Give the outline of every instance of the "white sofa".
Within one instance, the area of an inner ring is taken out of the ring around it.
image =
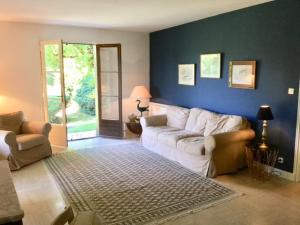
[[[245,146],[255,135],[254,131],[251,129],[247,120],[239,116],[218,114],[199,108],[194,108],[190,109],[174,106],[165,106],[164,114],[145,117],[141,118],[141,123],[143,130],[141,140],[144,147],[169,159],[178,162],[184,166],[204,176],[214,177],[221,174],[237,172],[241,168],[245,167],[245,159],[244,155]]]

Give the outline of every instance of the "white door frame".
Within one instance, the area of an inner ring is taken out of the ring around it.
[[[298,98],[297,118],[296,129],[295,147],[294,161],[294,165],[295,181],[298,182],[300,181],[300,91],[299,93],[300,87],[300,79],[299,81]]]
[[[40,44],[41,57],[42,65],[43,99],[43,106],[45,121],[49,122],[48,117],[48,105],[47,84],[45,59],[45,55],[44,46],[53,44],[58,45],[59,49],[60,72],[61,92],[62,107],[61,107],[63,115],[62,120],[62,124],[50,124],[52,125],[52,129],[49,135],[50,142],[52,146],[59,147],[63,147],[63,148],[68,146],[67,136],[66,113],[65,91],[64,82],[64,75],[63,52],[63,44],[62,40],[50,40],[48,41],[41,41]]]

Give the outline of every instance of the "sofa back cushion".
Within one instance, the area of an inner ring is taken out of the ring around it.
[[[209,118],[206,124],[204,135],[205,136],[221,133],[228,132],[237,131],[245,128],[245,122],[242,117],[234,115],[223,115],[215,114],[210,118]]]
[[[206,124],[209,118],[211,118],[214,114],[214,113],[203,109],[197,108],[192,108],[190,111],[190,112],[186,125],[185,129],[189,131],[196,132],[202,135],[204,135]]]
[[[16,134],[20,134],[21,126],[23,122],[23,112],[21,111],[17,111],[19,112],[8,113],[10,114],[4,114],[0,115],[0,130],[3,130],[12,131]]]
[[[184,129],[189,115],[190,110],[189,109],[175,106],[167,106],[167,124],[168,126],[180,129]]]

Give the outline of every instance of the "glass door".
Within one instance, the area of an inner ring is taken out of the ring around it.
[[[62,44],[61,39],[56,41],[51,41],[41,42],[41,57],[42,61],[43,83],[44,112],[45,116],[45,120],[52,124],[52,129],[49,138],[52,145],[61,146],[67,146],[67,138],[66,115],[66,109],[64,81],[63,71]]]
[[[68,141],[96,137],[98,134],[98,130],[97,101],[97,93],[96,91],[97,87],[95,70],[96,72],[95,63],[95,46],[91,44],[71,43],[63,43],[64,78],[65,92],[66,105],[67,127]]]
[[[96,45],[97,61],[98,87],[99,105],[99,119],[100,135],[105,136],[116,137],[120,138],[123,137],[122,109],[122,103],[121,62],[121,44],[104,44],[102,45]]]

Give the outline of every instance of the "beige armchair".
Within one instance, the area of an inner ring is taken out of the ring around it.
[[[52,126],[48,123],[36,121],[24,121],[23,112],[19,111],[13,113],[0,115],[0,159],[7,159],[11,170],[17,170],[24,166],[32,163],[49,156],[52,154],[50,143],[48,139],[48,136]]]

